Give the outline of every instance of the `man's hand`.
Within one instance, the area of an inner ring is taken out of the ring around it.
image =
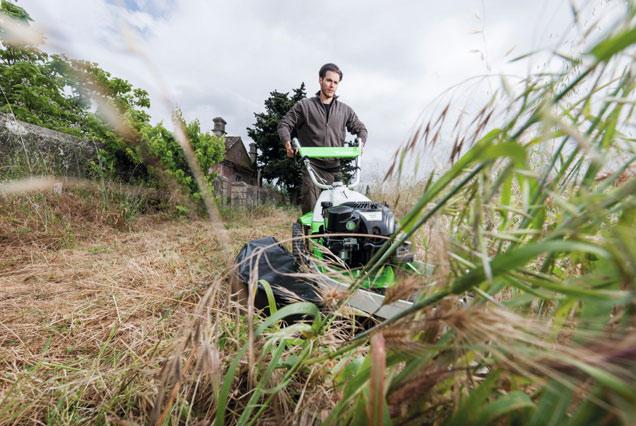
[[[359,147],[360,151],[361,155],[362,154],[365,146],[365,143],[361,138],[357,137],[356,138],[355,142],[357,142],[357,146]]]
[[[293,158],[295,154],[295,150],[293,149],[290,141],[287,141],[285,144],[286,153],[288,158]]]

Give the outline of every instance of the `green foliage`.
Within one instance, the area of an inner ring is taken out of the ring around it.
[[[0,13],[13,19],[25,23],[27,23],[33,20],[25,9],[17,5],[6,0],[0,0]],[[0,35],[2,34],[2,30],[0,27]]]
[[[71,88],[68,78],[65,74],[65,59],[58,56],[49,56],[43,53],[10,47],[0,49],[0,77],[3,93],[0,99],[0,112],[13,113],[19,119],[38,125],[81,136],[90,130],[86,127],[82,129],[81,124],[85,121],[86,111],[76,94],[64,95],[65,87]]]
[[[140,127],[140,137],[147,145],[152,156],[159,159],[162,168],[179,183],[189,189],[196,199],[200,199],[200,193],[194,178],[190,172],[184,153],[174,135],[165,128],[161,122],[155,126],[147,124]],[[197,159],[205,175],[206,181],[211,187],[215,176],[210,167],[222,161],[225,150],[225,145],[223,139],[212,134],[201,132],[199,120],[188,123],[183,119],[182,114],[178,111],[177,120],[183,127]]]
[[[14,46],[3,43],[0,48],[0,112],[14,114],[17,119],[85,139],[97,141],[102,146],[92,167],[95,177],[115,177],[128,181],[143,181],[147,183],[157,183],[166,175],[171,177],[186,188],[196,199],[200,199],[200,193],[181,148],[175,138],[161,123],[155,126],[150,124],[150,117],[147,111],[150,106],[149,94],[144,90],[133,86],[130,82],[112,75],[94,63],[72,59],[58,55],[50,55],[28,46]],[[186,122],[179,112],[178,121],[183,127],[207,181],[210,186],[214,177],[211,167],[223,159],[224,144],[221,138],[201,131],[199,121]],[[0,12],[26,23],[31,20],[26,10],[4,0],[0,4]]]
[[[192,147],[198,162],[205,175],[208,184],[212,186],[212,181],[215,176],[211,170],[212,166],[222,161],[224,157],[225,149],[225,144],[223,138],[216,136],[211,133],[205,133],[201,132],[199,119],[196,119],[189,123],[183,121],[188,139]]]
[[[299,88],[293,90],[291,97],[288,92],[273,91],[265,101],[265,113],[254,113],[256,121],[252,127],[247,129],[249,137],[255,141],[258,150],[257,161],[257,166],[260,170],[263,178],[269,180],[276,180],[277,184],[285,190],[292,201],[298,202],[302,186],[302,169],[299,163],[292,159],[287,158],[285,150],[277,134],[277,127],[281,119],[295,103],[305,98],[307,93],[303,82]]]

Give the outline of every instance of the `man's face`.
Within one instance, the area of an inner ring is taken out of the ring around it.
[[[337,88],[340,81],[340,77],[338,73],[331,71],[327,71],[324,77],[319,79],[320,89],[323,96],[329,99],[334,97]]]

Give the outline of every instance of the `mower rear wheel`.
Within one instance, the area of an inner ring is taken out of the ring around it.
[[[306,246],[305,235],[303,231],[303,226],[299,223],[292,223],[292,254],[296,260],[299,265],[305,263],[305,259],[308,254],[308,251]]]

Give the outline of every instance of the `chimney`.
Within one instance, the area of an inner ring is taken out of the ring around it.
[[[257,162],[256,161],[257,155],[257,151],[256,144],[254,143],[250,143],[249,146],[249,155],[252,162],[253,163]]]
[[[225,135],[226,133],[225,129],[226,121],[221,117],[217,117],[213,118],[213,120],[214,125],[213,132],[216,136],[220,137]]]

